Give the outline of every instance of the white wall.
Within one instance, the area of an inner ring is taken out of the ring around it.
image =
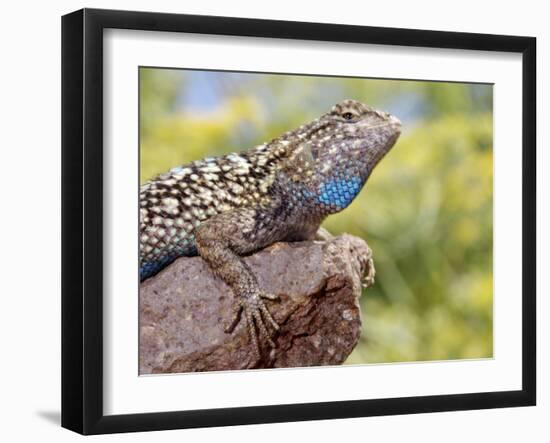
[[[4,441],[70,441],[83,438],[58,427],[60,387],[60,58],[60,15],[85,6],[92,7],[251,17],[474,32],[531,35],[538,37],[538,95],[539,151],[542,155],[543,122],[550,119],[548,108],[550,96],[541,79],[550,75],[550,34],[544,2],[528,0],[506,6],[501,1],[491,4],[467,0],[459,2],[393,0],[389,2],[348,1],[334,2],[287,0],[248,2],[244,0],[188,2],[122,0],[82,2],[54,0],[49,2],[5,2],[2,6],[0,89],[1,130],[0,139],[2,154],[0,179],[1,227],[0,256],[3,279],[0,318],[0,435]],[[539,407],[359,419],[121,435],[102,437],[93,440],[174,441],[197,439],[204,441],[274,442],[303,439],[323,441],[351,438],[367,441],[418,441],[429,442],[482,441],[550,441],[550,386],[545,376],[550,369],[548,346],[550,328],[542,313],[548,311],[549,302],[539,296]],[[547,249],[539,255],[539,276],[549,265],[549,234],[542,231],[539,244]],[[549,170],[548,155],[539,157],[539,193],[548,196],[548,180],[543,178],[543,164]],[[539,197],[539,226],[549,222],[550,202]],[[539,278],[539,294],[549,294],[550,282],[547,271],[545,278]]]

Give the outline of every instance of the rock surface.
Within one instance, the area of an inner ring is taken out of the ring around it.
[[[351,352],[358,341],[361,329],[359,298],[361,294],[361,279],[368,266],[371,251],[363,240],[349,235],[343,235],[325,242],[315,241],[292,243],[277,243],[245,259],[257,277],[260,286],[268,292],[278,294],[281,300],[267,302],[267,307],[282,328],[274,339],[278,348],[270,349],[268,344],[262,341],[262,360],[255,360],[243,318],[231,334],[225,333],[222,326],[232,317],[233,295],[228,286],[215,276],[200,257],[180,258],[158,274],[140,285],[140,374],[280,367],[291,367],[341,364]]]

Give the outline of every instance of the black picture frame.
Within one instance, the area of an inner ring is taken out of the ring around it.
[[[326,419],[535,405],[536,401],[536,81],[536,38],[526,37],[386,28],[158,13],[83,9],[64,16],[62,20],[62,426],[83,434],[92,434]],[[522,390],[475,393],[297,404],[286,404],[220,409],[177,411],[123,415],[103,415],[103,301],[102,296],[103,224],[103,31],[109,28],[308,40],[509,52],[522,54],[523,77],[522,118],[523,185],[522,194],[523,245],[522,274]]]

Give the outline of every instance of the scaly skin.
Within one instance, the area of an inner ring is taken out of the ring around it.
[[[327,235],[317,231],[325,217],[346,208],[360,191],[376,165],[395,143],[400,133],[401,123],[394,117],[353,100],[345,100],[317,119],[264,144],[248,150],[215,158],[208,158],[175,168],[144,184],[140,191],[140,277],[142,281],[158,272],[178,257],[200,255],[217,275],[229,285],[236,296],[235,315],[225,328],[228,333],[232,331],[244,313],[256,357],[260,358],[259,333],[271,346],[275,346],[271,336],[279,327],[267,309],[263,299],[275,300],[278,296],[263,292],[242,257],[279,241],[299,241]]]

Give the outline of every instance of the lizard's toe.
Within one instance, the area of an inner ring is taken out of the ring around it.
[[[260,297],[265,299],[272,300],[279,300],[279,295],[275,294],[268,293],[262,292],[260,295]]]
[[[372,258],[367,259],[367,266],[368,270],[366,275],[363,277],[362,281],[362,285],[365,289],[373,285],[375,281],[375,278],[376,272]]]
[[[276,347],[274,342],[271,337],[271,336],[266,327],[264,320],[262,319],[261,310],[255,310],[253,313],[254,320],[256,324],[256,326],[262,335],[272,348]]]
[[[259,306],[259,308],[264,318],[268,321],[272,328],[277,332],[280,328],[278,324],[274,319],[269,311],[263,303]]]
[[[240,320],[243,307],[241,303],[238,303],[234,305],[234,306],[231,320],[225,324],[224,328],[224,332],[229,333],[233,331]]]

